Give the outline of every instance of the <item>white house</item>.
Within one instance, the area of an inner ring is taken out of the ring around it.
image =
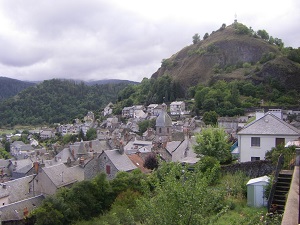
[[[267,113],[267,114],[255,121],[245,126],[242,130],[238,132],[239,154],[240,154],[239,158],[240,162],[252,161],[265,159],[265,153],[273,148],[281,144],[285,145],[290,141],[297,140],[300,136],[300,130],[287,123],[271,113]]]
[[[170,105],[170,114],[173,115],[180,115],[184,113],[185,109],[185,103],[182,101],[174,101],[176,102],[172,102]]]

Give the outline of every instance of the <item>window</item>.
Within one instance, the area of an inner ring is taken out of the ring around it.
[[[251,144],[252,148],[253,146],[258,147],[260,147],[260,137],[251,137]]]
[[[162,129],[160,127],[159,129],[159,133],[162,133]]]
[[[111,171],[109,170],[111,169],[110,166],[111,165],[106,165],[106,173],[109,174],[110,174]]]
[[[256,161],[260,160],[260,157],[251,157],[251,161]]]
[[[278,147],[280,145],[284,145],[285,143],[285,138],[276,138],[275,142],[275,146]]]

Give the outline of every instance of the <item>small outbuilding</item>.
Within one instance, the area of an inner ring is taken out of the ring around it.
[[[269,197],[265,195],[265,187],[268,185],[269,181],[269,177],[267,176],[262,176],[264,177],[253,178],[255,179],[250,179],[247,184],[247,203],[249,206],[258,207],[266,206],[267,204],[267,197]]]

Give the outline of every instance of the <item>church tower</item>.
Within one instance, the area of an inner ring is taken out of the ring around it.
[[[161,112],[157,118],[156,121],[156,142],[165,143],[163,142],[171,141],[172,139],[172,122],[171,118],[167,113],[167,105],[164,103],[163,102]]]

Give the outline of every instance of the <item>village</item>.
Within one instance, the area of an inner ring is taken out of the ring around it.
[[[10,146],[10,153],[14,158],[0,161],[1,176],[0,191],[0,205],[1,221],[15,221],[22,220],[28,213],[41,204],[42,200],[47,196],[55,194],[61,187],[71,187],[74,183],[86,180],[90,180],[100,173],[105,173],[108,179],[113,179],[119,171],[129,172],[139,168],[144,173],[151,173],[149,169],[144,167],[145,159],[150,155],[154,155],[164,162],[177,162],[192,165],[202,159],[194,153],[193,147],[196,143],[195,134],[200,132],[206,125],[199,117],[191,117],[184,101],[177,101],[169,104],[151,104],[147,107],[137,105],[123,108],[121,118],[112,114],[113,103],[109,103],[102,112],[104,120],[100,122],[95,120],[94,112],[88,112],[83,120],[75,119],[73,124],[59,125],[55,128],[44,128],[38,131],[41,139],[51,139],[58,133],[63,136],[69,134],[77,134],[82,131],[85,136],[89,129],[93,128],[97,129],[97,139],[86,141],[80,140],[63,147],[54,145],[51,152],[47,149],[34,147],[39,145],[38,141],[32,138],[29,144],[25,144],[21,141],[13,141]],[[217,125],[223,128],[234,141],[231,150],[232,156],[240,163],[265,159],[265,153],[272,148],[282,144],[286,146],[295,145],[299,147],[300,130],[287,122],[288,115],[300,116],[300,111],[273,109],[266,111],[253,111],[239,117],[219,117]],[[149,127],[142,135],[138,135],[139,129],[138,123],[144,120],[155,120],[155,129]],[[12,135],[7,135],[7,139],[11,139]]]

